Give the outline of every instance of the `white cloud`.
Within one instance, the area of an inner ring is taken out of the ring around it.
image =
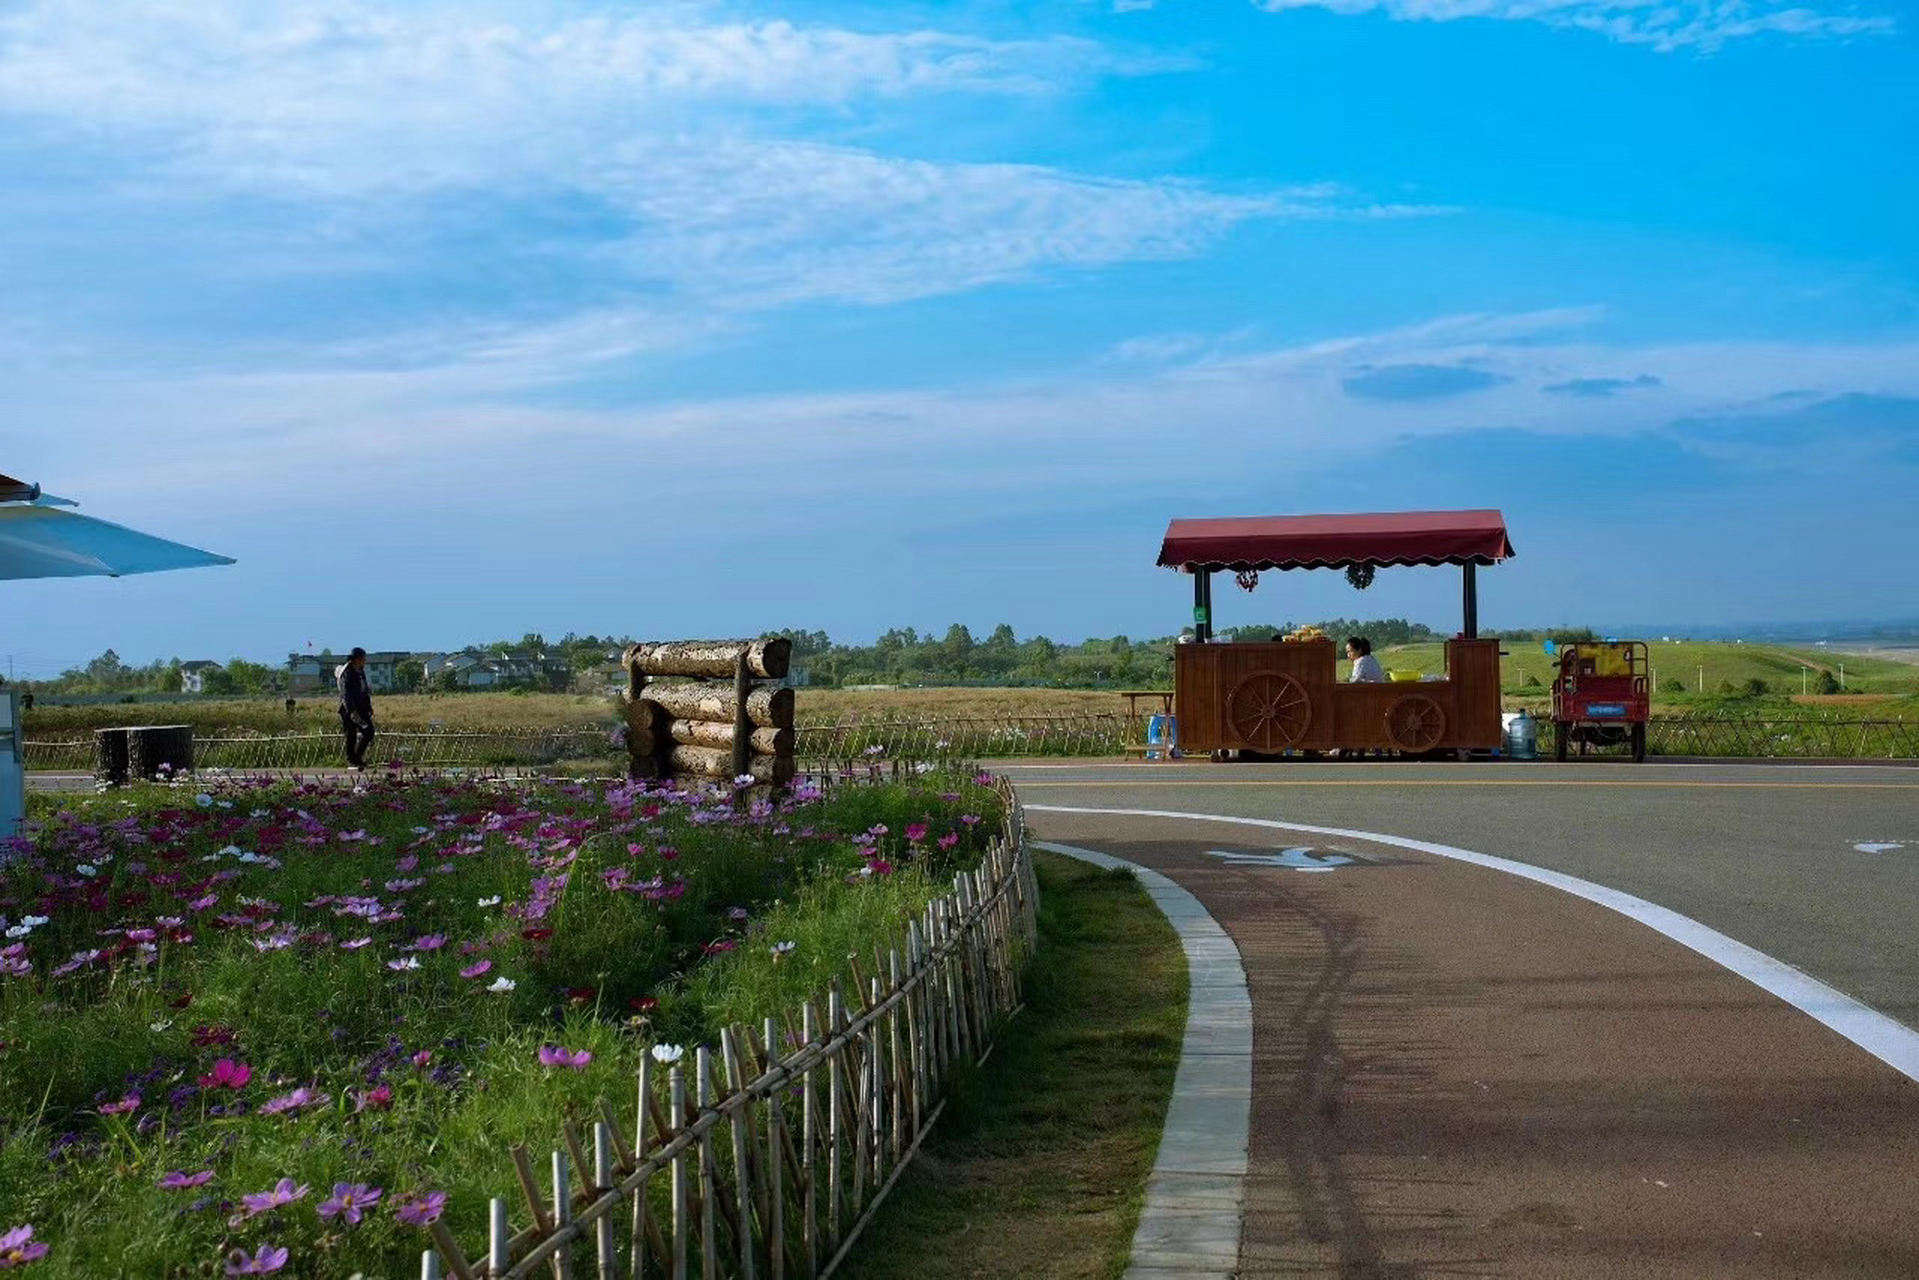
[[[347,272],[411,270],[413,244],[477,222],[514,258],[568,263],[576,276],[665,294],[694,331],[718,312],[752,311],[810,300],[880,303],[956,291],[1053,270],[1198,254],[1246,219],[1407,216],[1439,211],[1374,203],[1328,184],[1228,193],[1174,180],[1115,179],[1038,165],[919,159],[850,143],[899,120],[898,99],[959,94],[1019,98],[1070,91],[1100,77],[1161,71],[1181,63],[1120,54],[1067,36],[1004,42],[927,30],[871,33],[777,22],[717,22],[703,5],[666,5],[572,18],[531,2],[397,9],[345,0],[156,0],[116,7],[71,0],[28,0],[0,11],[0,128],[93,157],[103,176],[80,198],[124,211],[114,222],[149,225],[143,200],[199,227],[218,225],[226,203],[294,210],[313,225],[283,232],[288,274],[323,275],[319,264],[350,262]],[[553,235],[538,230],[538,213],[565,204],[580,224]],[[531,211],[535,230],[516,236],[512,225]]]
[[[1786,413],[1807,403],[1778,393],[1919,395],[1919,343],[1801,343],[1744,341],[1621,345],[1582,336],[1597,312],[1572,308],[1523,314],[1448,317],[1391,331],[1247,352],[1242,334],[1223,352],[1195,335],[1137,339],[1106,357],[1041,378],[997,385],[720,396],[607,409],[556,405],[546,393],[583,370],[553,356],[567,348],[545,333],[523,343],[501,338],[488,355],[396,370],[389,360],[355,369],[336,353],[318,365],[189,377],[101,379],[32,405],[47,432],[31,458],[33,477],[115,506],[153,501],[157,512],[197,496],[231,508],[285,509],[335,501],[311,488],[313,469],[356,476],[354,490],[464,508],[518,492],[542,474],[590,493],[616,489],[622,474],[643,485],[649,459],[722,454],[753,460],[728,479],[729,502],[789,502],[797,520],[813,509],[894,510],[913,523],[937,518],[922,502],[936,457],[941,491],[964,494],[968,520],[988,511],[1121,499],[1140,490],[1195,491],[1220,480],[1224,458],[1236,483],[1298,467],[1377,456],[1396,439],[1508,428],[1543,433],[1632,433],[1726,412]],[[1392,402],[1355,399],[1341,385],[1356,369],[1397,364],[1466,368],[1507,380],[1465,397]],[[1567,399],[1543,388],[1625,369],[1659,380],[1627,397]],[[137,427],[104,427],[125,404],[141,405]]]
[[[1834,38],[1891,34],[1897,27],[1892,17],[1828,12],[1780,0],[1253,0],[1257,7],[1273,12],[1314,7],[1342,14],[1382,12],[1397,20],[1442,22],[1470,18],[1537,22],[1550,26],[1591,31],[1622,43],[1648,45],[1664,53],[1689,48],[1711,51],[1731,41],[1768,34],[1801,38]]]

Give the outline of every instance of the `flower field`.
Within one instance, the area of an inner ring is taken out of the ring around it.
[[[627,1098],[641,1054],[668,1061],[727,1022],[786,1010],[839,975],[847,953],[921,908],[998,830],[995,794],[972,777],[842,787],[739,810],[725,797],[576,782],[518,786],[392,776],[352,786],[237,785],[206,793],[164,786],[73,801],[0,856],[0,1266],[48,1276],[410,1273],[435,1218],[470,1238],[484,1236],[486,1197],[511,1184],[510,1145],[540,1139],[602,1097]]]

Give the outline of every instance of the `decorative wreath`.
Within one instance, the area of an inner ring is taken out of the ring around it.
[[[1247,569],[1236,571],[1235,576],[1235,581],[1240,588],[1248,592],[1252,592],[1258,584],[1259,574],[1256,570]]]
[[[1375,575],[1375,565],[1357,564],[1346,567],[1345,574],[1350,585],[1356,589],[1363,590],[1372,585]]]

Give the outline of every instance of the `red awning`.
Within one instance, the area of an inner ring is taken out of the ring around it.
[[[1492,564],[1515,555],[1499,510],[1471,510],[1171,520],[1157,564],[1187,569],[1282,569],[1319,567]]]

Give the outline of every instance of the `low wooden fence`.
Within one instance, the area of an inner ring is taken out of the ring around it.
[[[620,752],[609,729],[578,728],[534,731],[379,731],[369,752],[376,762],[398,761],[412,768],[534,768],[568,762],[605,760],[609,765]],[[333,767],[345,764],[340,733],[291,733],[266,735],[230,734],[194,738],[193,756],[196,768],[236,771]],[[95,767],[96,740],[90,737],[58,740],[30,740],[25,743],[28,770],[91,772]]]
[[[468,1253],[442,1222],[431,1226],[434,1246],[422,1256],[422,1276],[688,1280],[781,1280],[832,1275],[943,1110],[942,1091],[956,1067],[985,1059],[1001,1022],[1020,1007],[1021,970],[1037,942],[1037,893],[1017,799],[1002,782],[1005,826],[976,871],[964,874],[897,937],[875,941],[870,972],[850,957],[854,983],[756,1029],[738,1025],[676,1062],[641,1061],[631,1122],[624,1124],[605,1098],[587,1127],[574,1120],[558,1124],[555,1145],[538,1163],[524,1146],[512,1150],[515,1193],[490,1199],[488,1241]]]
[[[855,717],[797,727],[798,770],[846,767],[870,760],[954,761],[1027,757],[1116,757],[1145,740],[1145,718],[1116,713],[1082,713],[1047,716],[947,718]],[[1919,759],[1919,719],[1849,719],[1797,716],[1679,716],[1655,716],[1647,726],[1650,753],[1714,758]],[[374,756],[423,768],[487,767],[537,769],[562,764],[582,766],[597,762],[609,773],[624,767],[626,753],[607,730],[586,727],[536,732],[383,732],[375,739]],[[336,765],[343,761],[338,734],[197,736],[194,745],[195,767],[228,770],[312,768]],[[27,769],[91,772],[96,743],[90,738],[24,741]]]

